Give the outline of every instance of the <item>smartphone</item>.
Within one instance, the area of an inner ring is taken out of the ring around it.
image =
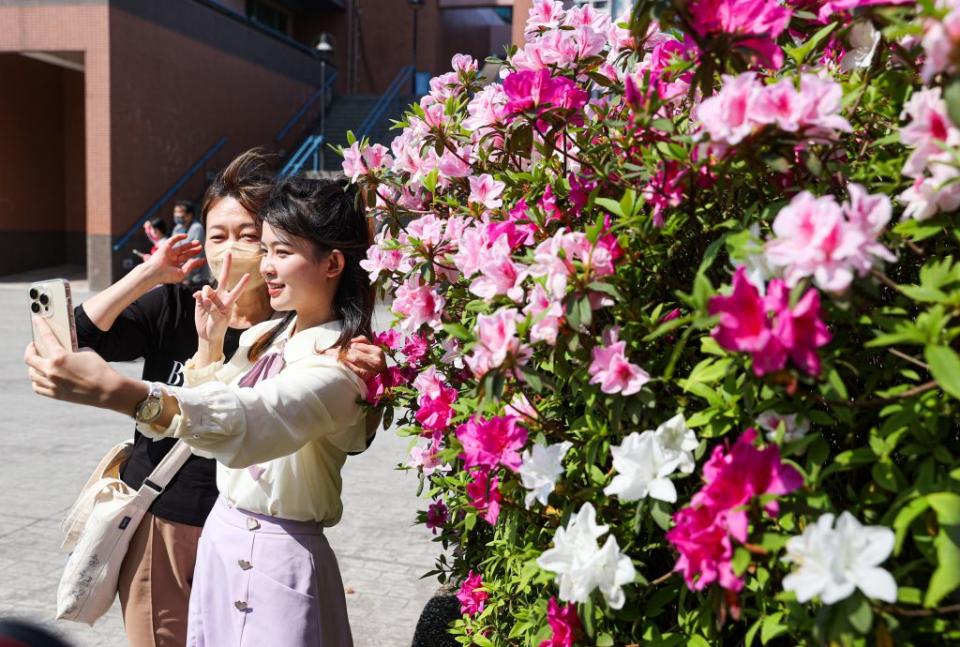
[[[33,316],[39,316],[46,320],[63,348],[76,352],[78,347],[70,283],[64,279],[50,279],[30,284],[28,293],[31,321]],[[32,324],[34,342],[40,355],[49,358],[49,349],[45,348]]]

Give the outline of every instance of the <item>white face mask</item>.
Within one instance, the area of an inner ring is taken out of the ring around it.
[[[238,242],[230,242],[220,247],[206,256],[213,278],[219,280],[226,254],[230,253],[232,261],[230,273],[226,280],[226,289],[232,289],[244,274],[250,274],[250,280],[246,288],[247,291],[261,287],[265,282],[260,272],[260,262],[263,255],[259,244]]]

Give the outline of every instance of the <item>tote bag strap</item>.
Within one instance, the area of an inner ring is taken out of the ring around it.
[[[145,495],[152,502],[167,486],[191,455],[191,448],[179,439],[173,447],[164,457],[144,481],[138,493],[141,497]]]

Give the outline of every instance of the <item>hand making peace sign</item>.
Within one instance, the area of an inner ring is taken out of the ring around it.
[[[216,289],[209,286],[205,286],[193,295],[196,301],[195,316],[195,323],[199,339],[204,342],[220,344],[227,330],[233,306],[245,288],[251,278],[249,273],[244,274],[231,291],[225,288],[232,264],[231,253],[226,253]]]

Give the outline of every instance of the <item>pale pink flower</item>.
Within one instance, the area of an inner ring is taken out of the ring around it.
[[[435,329],[439,329],[441,325],[441,318],[446,299],[430,286],[421,284],[419,277],[413,276],[397,288],[392,308],[393,312],[402,317],[401,328],[408,332],[415,332],[421,325],[426,324]]]
[[[470,155],[470,150],[463,147],[458,147],[456,152],[445,148],[439,159],[437,167],[442,178],[449,179],[471,176],[473,170],[468,162]]]
[[[601,389],[604,393],[628,396],[639,392],[643,385],[650,381],[650,375],[637,365],[630,363],[626,357],[626,342],[618,340],[619,331],[616,327],[607,329],[604,333],[602,345],[595,346],[592,350],[592,362],[588,369],[591,378],[590,384],[601,384]]]
[[[805,135],[831,137],[836,131],[845,132],[852,132],[852,127],[846,119],[840,115],[842,104],[842,87],[837,81],[812,74],[802,74],[800,85],[800,93],[805,104],[805,108],[802,120]]]
[[[467,107],[468,116],[462,123],[463,127],[471,131],[485,132],[493,127],[504,124],[506,113],[505,107],[508,99],[500,83],[493,83],[486,86],[474,95]]]
[[[463,73],[470,72],[476,72],[478,69],[478,63],[473,57],[467,54],[455,54],[451,60],[451,65],[453,70]]]
[[[469,278],[477,272],[484,260],[488,245],[488,241],[485,228],[475,226],[471,226],[462,231],[458,241],[458,248],[452,259],[454,264],[464,277]]]
[[[757,102],[762,91],[762,86],[758,81],[754,72],[745,72],[737,76],[723,75],[722,87],[718,93],[702,101],[694,110],[694,116],[704,127],[712,141],[731,145],[735,145],[753,133],[759,124],[751,116],[753,104]]]
[[[469,183],[470,189],[469,202],[481,205],[488,209],[495,209],[500,207],[504,203],[500,197],[506,185],[504,182],[496,180],[489,174],[482,174],[482,175],[469,177]]]
[[[935,161],[932,157],[929,163],[930,169],[930,176],[917,178],[913,185],[900,194],[897,199],[906,206],[903,217],[919,220],[926,220],[940,211],[953,211],[960,208],[960,170],[949,161]]]
[[[342,150],[343,158],[342,169],[345,175],[349,177],[352,183],[356,183],[359,177],[365,174],[366,170],[360,150],[360,142],[354,142],[351,146]]]
[[[773,228],[776,238],[766,244],[765,259],[769,266],[785,270],[784,277],[788,286],[792,287],[805,277],[812,277],[819,288],[832,292],[842,292],[848,288],[855,274],[866,275],[877,260],[893,260],[892,256],[876,239],[889,219],[889,200],[884,196],[868,196],[859,185],[852,185],[851,198],[855,201],[840,207],[832,196],[816,197],[805,191],[798,194],[778,214],[773,223]],[[847,219],[851,213],[854,220]]]
[[[445,222],[431,213],[420,217],[410,222],[406,227],[406,232],[409,237],[416,239],[429,246],[436,246],[440,244],[444,237],[444,230]]]
[[[442,388],[445,384],[443,376],[431,365],[423,371],[419,373],[413,383],[413,387],[418,393],[418,405],[426,398],[436,398],[440,397]]]
[[[524,364],[530,356],[530,350],[522,345],[517,336],[517,324],[521,317],[515,308],[500,308],[493,315],[479,315],[476,329],[478,340],[471,355],[464,359],[476,377],[480,377],[487,372],[504,364],[509,356],[518,364]]]
[[[438,457],[438,453],[441,448],[439,441],[433,438],[426,446],[414,446],[410,451],[410,458],[407,464],[409,467],[422,470],[425,475],[429,476],[439,469],[445,469]]]
[[[946,104],[942,98],[940,88],[923,88],[911,96],[904,106],[902,117],[910,117],[911,121],[899,130],[902,144],[915,149],[904,165],[903,174],[913,178],[921,177],[930,159],[938,156],[944,152],[941,146],[957,146],[960,142],[960,131],[952,123],[948,115]]]
[[[530,341],[535,342],[543,341],[551,346],[555,345],[560,326],[563,319],[563,306],[561,301],[553,299],[540,284],[536,284],[531,291],[526,305],[523,310],[524,314],[530,317],[532,322],[529,333]]]
[[[542,30],[554,29],[560,25],[564,17],[565,13],[562,3],[554,0],[535,0],[529,12],[525,28],[525,34],[529,37]]]
[[[504,295],[516,302],[522,301],[523,295],[523,290],[521,285],[526,276],[526,269],[520,264],[514,263],[510,255],[511,251],[507,237],[501,236],[483,254],[483,259],[479,265],[480,276],[473,280],[469,288],[471,292],[489,301],[498,295]]]
[[[924,21],[924,34],[922,40],[922,45],[925,53],[921,74],[925,83],[930,83],[934,76],[945,71],[954,72],[956,67],[953,63],[953,57],[960,43],[960,3],[955,0],[945,0],[937,3],[937,9],[948,9],[947,13],[941,21],[930,18]]]
[[[764,86],[752,107],[751,117],[759,123],[768,124],[775,124],[782,130],[789,132],[795,132],[799,129],[803,120],[807,102],[794,86],[792,79],[784,79],[774,84]]]
[[[389,247],[390,235],[388,230],[384,230],[375,235],[374,244],[367,249],[367,258],[359,262],[360,266],[369,273],[371,283],[376,282],[381,272],[388,273],[400,269],[403,263],[404,255],[400,249]]]

